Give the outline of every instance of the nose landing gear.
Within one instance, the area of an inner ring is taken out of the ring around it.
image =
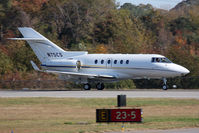
[[[167,87],[167,79],[165,78],[163,78],[163,88],[161,89],[165,90],[169,89]]]

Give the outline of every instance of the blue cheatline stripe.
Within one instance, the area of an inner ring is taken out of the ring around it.
[[[51,67],[59,67],[72,68],[76,68],[76,66],[65,66],[67,65],[63,66],[51,65],[40,64],[42,65],[40,66]],[[81,68],[107,68],[105,67],[99,67],[95,66],[97,67],[89,66],[81,66]]]
[[[97,67],[93,66],[95,67],[91,66],[80,66],[83,68],[107,68],[105,67]]]
[[[41,64],[41,66],[50,67],[59,67],[72,68],[76,68],[76,66],[59,66],[51,65],[47,65]]]
[[[145,70],[154,70],[158,71],[156,70],[161,71],[172,72],[176,72],[175,71],[169,70],[156,69],[148,68],[136,68],[122,67],[115,67],[107,68],[106,66],[102,67],[104,66],[101,67],[93,66],[81,66],[81,68],[88,68],[101,69],[99,68],[104,69],[130,69]],[[51,67],[55,67],[70,68],[76,68],[76,66],[59,66],[49,65],[41,64],[41,66]]]

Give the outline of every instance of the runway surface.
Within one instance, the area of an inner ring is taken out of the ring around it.
[[[163,130],[151,130],[137,131],[133,131],[119,132],[106,132],[109,133],[199,133],[199,128],[190,128],[188,129],[177,129]]]
[[[66,98],[114,98],[118,95],[123,94],[127,96],[129,98],[190,98],[199,99],[199,90],[169,90],[165,91],[161,90],[139,90],[121,91],[114,90],[112,91],[34,91],[29,90],[25,91],[0,91],[0,97],[43,97],[47,97]]]

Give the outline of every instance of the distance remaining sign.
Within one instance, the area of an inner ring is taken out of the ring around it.
[[[96,122],[142,122],[142,109],[96,109]]]

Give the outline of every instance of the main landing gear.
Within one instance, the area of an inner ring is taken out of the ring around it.
[[[98,83],[96,86],[97,89],[99,90],[103,90],[105,86],[104,85],[103,83]]]
[[[97,90],[103,90],[105,86],[104,85],[103,83],[97,83],[96,86]],[[84,90],[90,90],[91,89],[91,85],[88,83],[87,83],[83,85]]]
[[[163,88],[161,89],[165,90],[169,89],[167,87],[167,79],[165,78],[163,78]]]
[[[91,85],[87,83],[83,85],[84,90],[90,90],[91,89]]]

